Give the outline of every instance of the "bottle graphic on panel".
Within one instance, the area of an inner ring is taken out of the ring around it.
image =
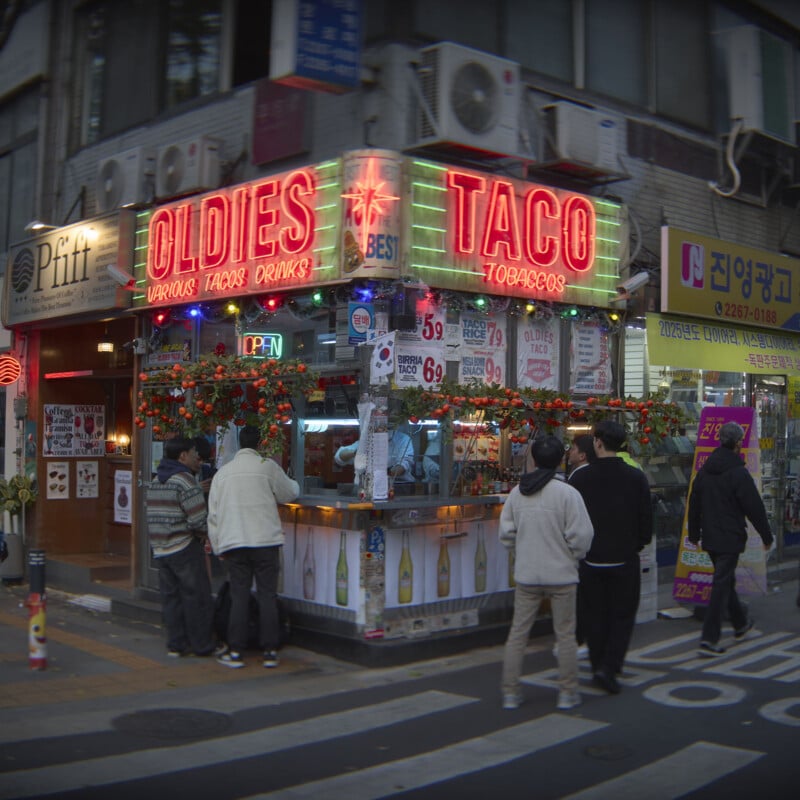
[[[514,575],[515,569],[515,550],[511,548],[508,552],[508,585],[512,588],[516,586]]]
[[[413,595],[413,565],[410,552],[409,541],[409,532],[403,529],[402,536],[402,549],[399,564],[398,587],[398,603],[410,603]]]
[[[279,562],[278,569],[277,592],[279,594],[283,594],[284,590],[284,547],[282,544],[279,548]]]
[[[313,528],[309,527],[308,532],[306,548],[303,563],[303,594],[304,598],[309,600],[314,599],[315,593],[315,563],[313,543]]]
[[[346,533],[341,530],[340,537],[340,548],[335,575],[336,597],[336,603],[341,606],[347,606],[348,602],[348,576],[349,578],[346,550]]]
[[[447,541],[445,537],[441,535],[440,542],[440,549],[437,564],[437,596],[441,598],[449,596],[450,592],[450,579],[451,569],[450,558],[447,545]]]
[[[486,591],[487,579],[487,555],[484,538],[483,525],[478,526],[477,542],[474,563],[475,570],[474,574],[475,592],[481,593]]]

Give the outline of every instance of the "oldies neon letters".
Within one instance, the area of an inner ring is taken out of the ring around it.
[[[313,200],[316,192],[313,173],[308,170],[297,170],[287,175],[250,183],[229,191],[204,195],[199,202],[192,200],[156,209],[150,221],[147,275],[156,284],[170,282],[177,285],[158,287],[148,301],[194,296],[200,288],[212,292],[246,288],[248,282],[248,268],[256,267],[256,284],[271,284],[281,281],[304,281],[311,276],[311,260],[308,253],[314,238],[314,217]]]

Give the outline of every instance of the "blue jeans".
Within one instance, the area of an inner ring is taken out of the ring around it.
[[[189,545],[177,553],[155,558],[158,567],[163,619],[166,628],[168,649],[181,653],[191,651],[198,655],[207,655],[215,649],[212,635],[213,621],[213,603],[203,547],[199,539],[193,538]]]
[[[279,645],[279,620],[277,600],[277,586],[280,563],[280,546],[237,548],[224,552],[224,558],[229,570],[231,605],[228,626],[228,644],[231,650],[240,652],[246,649],[248,644],[248,620],[251,588],[254,576],[256,584],[256,594],[259,610],[259,645],[266,651],[277,650]]]
[[[738,563],[739,553],[730,553],[708,552],[714,566],[714,572],[711,595],[704,619],[702,634],[702,640],[714,644],[718,642],[720,638],[723,612],[727,610],[731,623],[736,631],[742,628],[747,624],[747,613],[740,601],[735,588],[735,573]]]

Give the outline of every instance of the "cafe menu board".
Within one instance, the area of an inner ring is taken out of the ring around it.
[[[105,411],[103,405],[48,405],[44,405],[44,423],[42,443],[44,457],[95,456],[103,456],[105,451]]]

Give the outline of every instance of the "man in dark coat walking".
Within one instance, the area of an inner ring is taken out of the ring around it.
[[[688,539],[694,544],[701,543],[715,567],[711,595],[706,612],[698,654],[707,658],[725,654],[725,649],[719,643],[723,610],[727,609],[737,639],[741,638],[754,626],[735,589],[735,573],[740,553],[744,551],[747,539],[746,518],[750,520],[763,541],[765,551],[770,549],[773,539],[765,508],[755,483],[740,455],[745,430],[737,423],[729,422],[720,427],[720,445],[710,455],[695,477],[690,491],[688,513]]]
[[[648,480],[642,471],[626,464],[619,455],[627,440],[625,428],[618,422],[606,420],[596,424],[593,432],[596,461],[570,476],[570,482],[582,495],[593,524],[594,534],[591,547],[580,567],[580,589],[585,609],[585,631],[595,683],[611,694],[619,694],[620,688],[616,675],[621,672],[634,627],[640,597],[641,577],[639,553],[652,539],[652,506]]]

